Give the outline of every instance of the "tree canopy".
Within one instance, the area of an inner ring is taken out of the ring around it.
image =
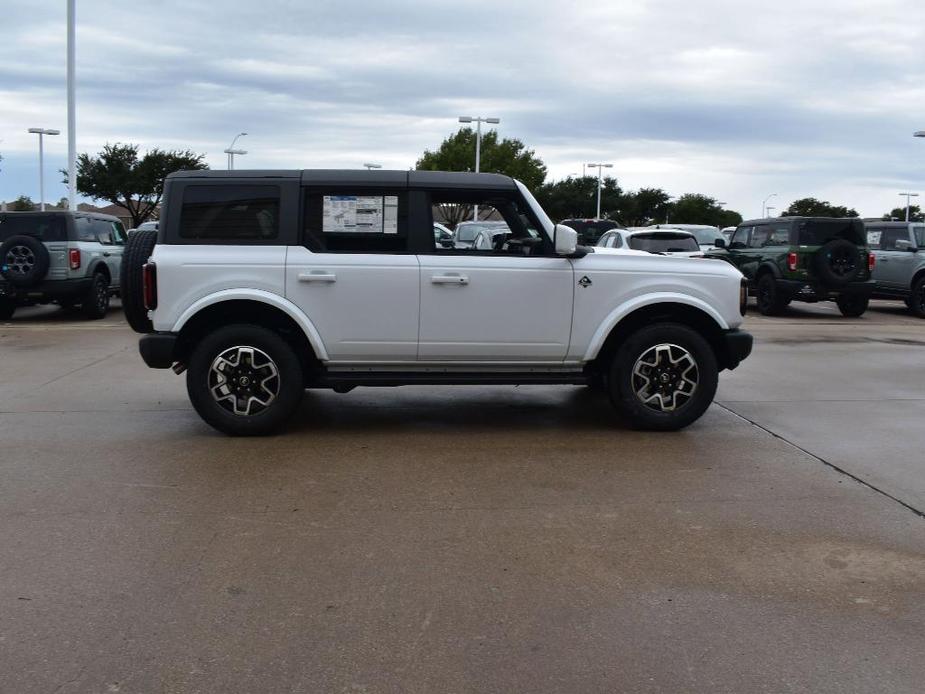
[[[895,208],[888,213],[884,214],[882,218],[885,221],[895,220],[896,221],[906,221],[906,207],[898,207],[900,208]],[[925,216],[918,205],[910,205],[909,210],[909,221],[918,222],[925,221]]]
[[[795,200],[787,209],[780,214],[781,217],[805,216],[810,217],[858,217],[858,213],[854,209],[850,209],[845,206],[839,206],[833,205],[827,201],[821,201],[811,197]]]
[[[596,215],[597,178],[592,176],[571,177],[555,182],[546,183],[533,190],[535,197],[550,217],[555,220],[574,218],[590,218]],[[602,178],[601,203],[601,215],[606,218],[618,218],[624,199],[624,193],[614,177]]]
[[[10,211],[33,211],[39,208],[37,206],[29,196],[25,195],[21,195],[7,206]]]
[[[523,142],[517,139],[507,138],[499,140],[497,131],[489,130],[482,134],[480,153],[480,171],[509,175],[521,181],[531,190],[537,190],[546,178],[546,166],[535,154],[534,150],[527,149]],[[445,139],[435,151],[426,150],[416,164],[417,170],[464,171],[474,171],[475,163],[476,133],[471,127],[465,127]]]
[[[675,202],[671,203],[670,214],[670,219],[678,223],[703,224],[721,227],[738,225],[742,220],[741,215],[735,212],[723,209],[715,198],[700,194],[686,194],[679,197]]]
[[[204,155],[187,150],[167,151],[154,148],[140,158],[137,144],[106,144],[99,156],[91,156],[85,153],[78,156],[77,167],[77,191],[81,194],[97,200],[101,199],[126,209],[132,219],[132,226],[136,227],[148,219],[161,201],[165,177],[170,173],[181,170],[196,170],[209,168],[204,162]]]

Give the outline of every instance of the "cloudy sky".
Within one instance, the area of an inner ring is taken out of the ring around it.
[[[455,130],[461,113],[501,117],[500,134],[524,140],[546,163],[553,179],[581,171],[581,162],[607,160],[624,188],[663,187],[674,195],[697,191],[716,197],[747,217],[759,215],[763,197],[776,192],[778,210],[797,197],[813,196],[856,207],[862,215],[877,215],[900,204],[899,191],[925,192],[925,139],[912,139],[912,131],[925,129],[925,3],[920,0],[742,0],[476,1],[464,0],[261,0],[107,2],[78,0],[78,152],[97,152],[107,141],[202,151],[213,168],[225,167],[223,150],[238,131],[250,133],[238,143],[250,152],[236,163],[238,168],[355,168],[370,160],[391,168],[411,168],[419,155]],[[37,144],[28,127],[66,128],[65,1],[5,0],[0,44],[0,201],[38,193]],[[66,166],[66,137],[46,138],[46,198],[53,201],[66,194],[55,171]]]

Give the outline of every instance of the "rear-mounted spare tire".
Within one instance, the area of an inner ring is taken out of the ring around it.
[[[133,233],[128,237],[122,261],[120,279],[123,310],[126,318],[133,330],[140,333],[148,333],[153,332],[153,325],[149,318],[144,304],[143,283],[143,267],[150,257],[156,244],[158,230],[141,230]]]
[[[826,284],[834,286],[842,286],[856,279],[860,274],[862,267],[861,253],[855,244],[845,239],[833,239],[821,247],[815,254],[814,261],[817,278]],[[866,264],[866,254],[864,260]]]
[[[20,288],[27,288],[36,285],[47,275],[50,265],[50,257],[47,249],[40,239],[26,235],[14,235],[0,245],[0,274],[13,285]]]

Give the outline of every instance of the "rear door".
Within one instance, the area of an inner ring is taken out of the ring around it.
[[[413,362],[417,357],[419,306],[419,262],[408,243],[408,202],[406,173],[400,178],[380,186],[350,185],[306,186],[303,190],[303,219],[300,243],[289,248],[286,265],[286,296],[302,310],[319,332],[331,363],[350,364]],[[427,229],[427,237],[434,243],[433,225]]]
[[[875,252],[874,278],[884,288],[897,290],[908,287],[916,260],[916,254],[910,251],[908,245],[900,249],[898,241],[914,242],[908,226],[896,227],[889,227],[885,226],[880,228],[879,250]],[[868,239],[873,235],[868,233]]]

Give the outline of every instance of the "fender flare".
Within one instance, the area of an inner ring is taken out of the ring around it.
[[[777,279],[783,278],[779,267],[775,263],[768,261],[764,261],[757,269],[755,275],[756,280],[759,275],[766,271],[770,271],[773,276]]]
[[[215,292],[199,299],[187,308],[174,323],[170,332],[179,333],[189,320],[204,309],[223,302],[236,300],[251,301],[264,304],[280,310],[290,317],[301,329],[318,359],[322,361],[328,360],[328,356],[319,332],[310,320],[295,304],[280,296],[264,290],[248,288],[228,289]]]
[[[612,330],[625,318],[636,310],[650,306],[665,303],[683,304],[699,310],[712,318],[721,330],[729,330],[729,325],[719,312],[705,301],[689,295],[670,292],[660,292],[646,294],[630,299],[609,313],[596,330],[591,340],[584,356],[584,361],[589,362],[596,358]]]
[[[113,278],[111,270],[104,260],[101,258],[95,258],[88,264],[85,278],[92,279],[93,274],[95,274],[98,268],[102,266],[106,268],[106,273],[110,278],[110,286],[113,286],[114,282],[117,281],[117,278]]]

